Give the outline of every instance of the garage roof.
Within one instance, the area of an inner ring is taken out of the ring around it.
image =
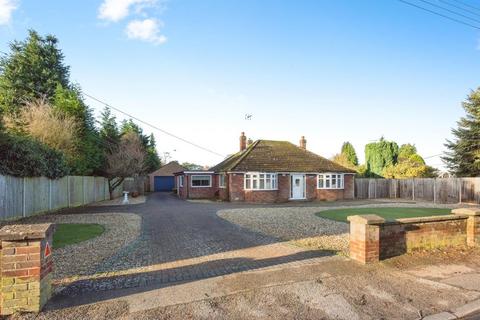
[[[159,169],[151,173],[150,175],[155,176],[174,176],[174,173],[186,170],[187,169],[182,166],[176,161],[173,161],[163,166]]]

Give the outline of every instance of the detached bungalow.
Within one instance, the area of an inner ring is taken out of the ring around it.
[[[206,171],[183,171],[175,173],[178,197],[185,199],[212,198],[229,201],[264,202],[283,202],[297,200],[327,200],[354,199],[354,171],[346,168],[316,154],[306,150],[306,140],[302,136],[299,147],[287,141],[258,140],[247,145],[247,139],[243,131],[240,137],[240,151]]]

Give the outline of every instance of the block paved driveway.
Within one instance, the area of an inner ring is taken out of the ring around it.
[[[204,202],[190,202],[181,200],[170,194],[164,193],[154,193],[148,196],[147,203],[127,206],[95,207],[68,209],[63,213],[88,212],[133,212],[142,215],[142,233],[138,240],[125,247],[112,257],[99,266],[96,274],[76,281],[68,285],[58,296],[59,298],[79,294],[83,295],[100,291],[116,291],[113,289],[138,288],[140,292],[146,287],[161,287],[173,284],[249,270],[312,263],[312,259],[319,259],[328,254],[320,251],[309,251],[280,242],[275,239],[241,228],[217,216],[216,212],[221,209],[259,205]]]

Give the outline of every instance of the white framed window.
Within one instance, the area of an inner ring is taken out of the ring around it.
[[[244,190],[277,190],[277,175],[278,174],[274,173],[250,172],[245,174],[244,179]]]
[[[178,179],[178,185],[179,187],[183,187],[184,180],[184,176],[182,175],[183,176],[179,176]]]
[[[222,188],[226,188],[226,175],[224,174],[220,174],[219,177],[219,187]]]
[[[211,187],[211,178],[213,178],[209,175],[192,175],[191,178],[191,187]]]
[[[344,189],[344,174],[332,173],[322,173],[317,176],[317,188],[320,189]]]

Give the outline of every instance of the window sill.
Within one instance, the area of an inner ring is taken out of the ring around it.
[[[191,188],[210,188],[213,186],[209,185],[211,186],[191,186]]]
[[[244,189],[244,191],[278,191],[278,189]]]
[[[318,188],[317,186],[317,190],[343,190],[346,188]]]
[[[219,186],[220,189],[226,189],[226,186]]]

